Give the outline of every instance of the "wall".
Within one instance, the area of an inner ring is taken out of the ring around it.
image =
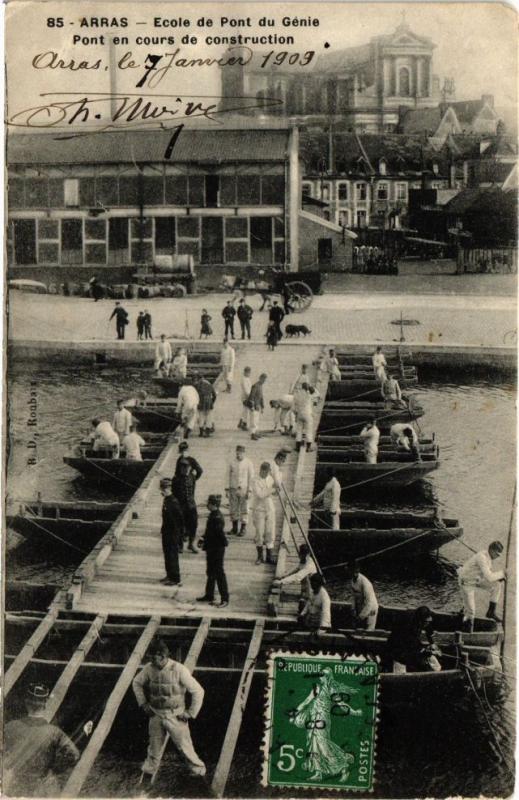
[[[330,227],[323,225],[318,220],[314,222],[300,215],[299,242],[299,270],[310,269],[319,269],[326,272],[346,272],[352,270],[352,239],[348,237],[347,233],[337,232]],[[320,238],[332,240],[332,263],[318,264],[318,242]]]

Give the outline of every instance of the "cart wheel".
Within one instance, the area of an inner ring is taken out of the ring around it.
[[[303,282],[296,281],[287,283],[287,287],[290,292],[290,296],[289,303],[295,313],[301,312],[308,308],[311,304],[313,299],[313,292],[307,284]]]

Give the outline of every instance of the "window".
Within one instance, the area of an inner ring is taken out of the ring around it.
[[[330,187],[329,183],[321,182],[320,188],[321,198],[324,202],[328,202],[330,198]]]
[[[205,207],[218,207],[219,203],[219,195],[220,181],[218,175],[205,175]]]
[[[82,219],[69,218],[61,220],[61,258],[62,264],[81,264],[83,261],[83,230]]]
[[[118,181],[117,176],[111,176],[97,177],[95,185],[96,191],[96,204],[109,208],[112,206],[119,204],[119,200]]]
[[[379,183],[377,189],[377,199],[380,201],[386,201],[388,198],[388,184],[386,183]]]
[[[189,238],[198,238],[199,234],[199,218],[195,217],[179,217],[177,221],[177,229],[178,237]]]
[[[165,194],[166,204],[176,206],[186,206],[188,197],[187,188],[187,176],[179,176],[167,175],[165,181]]]
[[[143,199],[144,205],[163,205],[164,201],[164,181],[162,175],[153,176],[147,175],[142,177],[143,193]]]
[[[201,175],[189,175],[189,206],[203,207],[205,200],[205,176]]]
[[[38,238],[38,264],[59,264],[59,247],[60,225],[59,220],[39,219],[37,224]]]
[[[24,181],[21,179],[12,179],[10,178],[8,182],[8,204],[10,209],[19,208],[23,208],[25,204],[24,195]]]
[[[367,197],[367,185],[364,183],[357,183],[356,186],[356,197],[357,201],[366,201]]]
[[[358,228],[362,228],[366,227],[367,221],[367,216],[366,211],[362,210],[357,212],[357,226]]]
[[[220,206],[236,206],[236,175],[222,175],[220,178]]]
[[[129,259],[129,222],[127,218],[114,217],[109,220],[109,240],[108,259],[110,264],[118,265],[128,263]]]
[[[64,199],[66,207],[79,207],[79,179],[64,179]]]
[[[402,67],[399,71],[399,92],[400,96],[405,97],[410,96],[410,78],[409,69],[406,67]]]
[[[139,180],[138,176],[132,176],[130,177],[121,177],[119,181],[120,205],[125,206],[135,206],[139,205],[140,190],[139,189]]]
[[[349,184],[342,182],[338,184],[338,200],[343,202],[348,200],[348,185]]]
[[[330,264],[332,260],[333,256],[333,244],[331,238],[318,238],[318,264]]]
[[[79,179],[79,204],[83,207],[95,207],[95,180],[93,177],[89,178],[83,178]]]
[[[237,201],[239,205],[260,205],[260,175],[237,175]]]
[[[14,221],[14,243],[15,263],[19,265],[36,263],[36,220],[32,219],[18,219]]]
[[[338,223],[343,227],[348,227],[350,223],[350,217],[349,212],[348,210],[344,210],[339,212],[339,214]]]
[[[439,171],[439,166],[438,162],[434,161],[432,165],[432,168],[433,174],[438,175]]]
[[[402,201],[406,201],[407,199],[407,184],[405,183],[397,183],[396,188],[396,196],[397,200]]]
[[[284,205],[285,182],[283,175],[264,175],[261,182],[262,194],[262,204],[267,205]]]
[[[380,175],[386,175],[387,173],[387,164],[384,158],[379,161],[379,171]]]
[[[312,197],[312,183],[303,181],[302,184],[302,195],[303,199],[306,197]]]
[[[225,234],[227,238],[248,238],[248,230],[247,219],[245,218],[234,217],[226,219],[225,224]]]
[[[37,208],[48,207],[48,179],[40,179],[28,178],[26,181],[26,196],[25,198],[27,207],[35,207]]]

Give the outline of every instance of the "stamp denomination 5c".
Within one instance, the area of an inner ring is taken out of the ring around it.
[[[373,787],[375,755],[379,669],[375,661],[352,657],[346,660],[338,655],[308,655],[281,651],[270,654],[269,675],[264,744],[263,785],[314,787],[371,791]]]

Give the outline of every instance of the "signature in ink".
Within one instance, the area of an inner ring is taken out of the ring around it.
[[[189,96],[170,94],[94,93],[87,95],[80,92],[60,93],[49,92],[40,94],[41,97],[49,97],[49,101],[17,112],[8,119],[8,124],[15,127],[34,128],[70,129],[71,125],[76,128],[101,130],[100,126],[104,121],[105,127],[114,128],[153,123],[157,121],[182,120],[196,117],[214,121],[218,115],[258,108],[265,108],[278,105],[283,101],[277,98],[262,98],[259,102],[256,97],[241,96],[224,99],[229,100],[245,101],[233,107],[219,108],[219,102],[223,97],[216,95],[195,95]]]

